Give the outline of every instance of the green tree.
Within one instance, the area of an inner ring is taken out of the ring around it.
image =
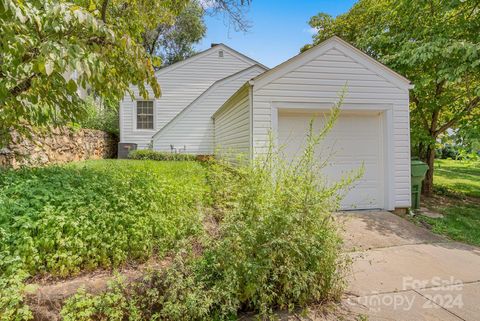
[[[79,88],[88,88],[104,101],[118,102],[129,89],[130,84],[137,85],[141,95],[146,97],[150,86],[155,96],[160,96],[160,87],[154,75],[154,66],[161,66],[160,57],[148,55],[143,46],[144,35],[160,25],[174,25],[179,14],[191,3],[198,0],[73,0],[69,2],[64,0],[0,0],[0,142],[8,139],[12,129],[26,132],[26,125],[37,127],[49,125],[59,125],[72,121],[76,122],[86,114],[85,105],[78,93]],[[241,28],[245,26],[244,13],[249,4],[250,0],[210,0],[205,2],[209,12],[224,12],[233,24]],[[167,51],[177,58],[166,58],[174,60],[189,51],[188,42],[197,39],[200,31],[189,39],[183,30],[177,37],[176,47]],[[201,29],[198,18],[194,24]]]
[[[173,6],[169,1],[145,1],[149,8],[139,8],[141,1],[127,1],[123,4],[136,4],[136,8],[126,5],[121,13],[116,13],[120,8],[116,5],[107,6],[105,11],[91,0],[85,8],[81,0],[76,4],[62,1],[46,0],[33,0],[28,2],[17,0],[1,0],[0,8],[0,132],[4,141],[12,129],[25,130],[25,123],[34,126],[55,125],[80,118],[85,111],[77,90],[80,87],[89,88],[104,99],[119,100],[129,91],[129,84],[137,85],[142,96],[147,96],[147,86],[151,87],[155,96],[160,96],[160,88],[155,77],[151,61],[138,40],[148,24],[143,22],[149,11],[156,6],[164,6],[160,20],[175,16],[180,6],[176,1]],[[113,19],[114,14],[123,18]]]
[[[223,16],[228,27],[232,27],[236,30],[247,31],[250,25],[246,17],[246,12],[252,0],[191,0],[185,8],[175,19],[173,24],[169,21],[162,22],[155,27],[144,34],[143,44],[148,53],[154,57],[159,57],[165,66],[185,59],[195,54],[193,45],[199,42],[204,36],[206,32],[206,27],[203,19],[206,14],[212,16],[219,15]],[[155,61],[160,61],[160,59],[155,59]]]
[[[204,8],[197,2],[193,1],[180,13],[173,24],[167,23],[161,23],[155,29],[147,31],[143,36],[143,44],[148,53],[153,56],[159,56],[162,60],[164,66],[183,60],[193,55],[195,52],[193,45],[199,42],[205,35],[206,31],[206,27],[203,19],[205,12]]]
[[[346,13],[335,18],[323,13],[311,18],[310,24],[319,31],[314,37],[314,45],[333,35],[338,35],[411,80],[415,87],[410,91],[412,140],[412,152],[427,162],[430,167],[423,185],[423,193],[432,194],[435,153],[435,142],[447,129],[470,126],[470,119],[480,116],[480,0],[361,0]],[[308,49],[309,44],[302,49]]]

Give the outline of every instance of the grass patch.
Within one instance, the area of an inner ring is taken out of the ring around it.
[[[423,198],[422,202],[426,207],[443,215],[443,218],[430,218],[423,216],[417,216],[415,220],[420,220],[427,223],[431,226],[433,232],[447,236],[452,239],[458,241],[480,246],[480,162],[449,160],[436,160],[434,179],[435,191],[437,195],[432,198]]]
[[[424,205],[430,209],[443,215],[443,218],[431,218],[420,215],[415,216],[415,221],[422,221],[428,224],[431,228],[433,232],[447,236],[454,240],[474,245],[480,246],[480,199],[469,198],[461,200],[441,195],[437,195],[431,198],[423,198]]]
[[[462,195],[473,197],[480,198],[480,162],[468,161],[446,160],[441,160],[439,159],[435,161],[434,184],[438,192],[450,192],[455,195],[461,196]]]

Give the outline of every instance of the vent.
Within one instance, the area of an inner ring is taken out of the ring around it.
[[[221,50],[218,52],[218,56],[221,58],[225,57],[224,56],[224,52],[225,51]]]

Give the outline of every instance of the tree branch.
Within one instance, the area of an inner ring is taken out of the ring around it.
[[[96,37],[92,37],[88,39],[87,38],[86,44],[89,45],[97,44],[98,45],[114,45],[114,43],[106,40],[106,38],[102,37],[94,36]]]
[[[32,75],[22,81],[17,85],[11,89],[9,91],[9,95],[15,97],[26,91],[30,89],[32,84],[32,80],[36,75],[37,74],[32,74]]]
[[[105,24],[106,22],[106,13],[109,2],[109,0],[104,0],[102,4],[101,13],[101,19]]]
[[[463,116],[467,115],[475,108],[479,105],[480,105],[480,97],[475,97],[477,98],[472,99],[464,109],[455,117],[438,128],[435,132],[436,136],[437,135],[445,131],[452,126],[458,122]]]
[[[437,126],[438,121],[440,114],[439,110],[437,109],[434,111],[433,112],[431,124],[429,130],[432,135],[436,134],[435,133],[435,129]]]
[[[443,92],[444,86],[446,82],[446,80],[441,80],[441,81],[437,83],[436,87],[435,94],[436,97],[441,96],[439,95]]]
[[[425,129],[429,129],[428,119],[424,116],[426,116],[425,113],[421,113],[421,111],[419,114],[420,118],[422,121],[425,128]],[[420,103],[417,97],[413,94],[412,94],[411,98],[411,102],[415,104],[417,111],[420,107]]]

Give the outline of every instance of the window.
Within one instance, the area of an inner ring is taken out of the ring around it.
[[[154,129],[154,118],[153,101],[137,101],[137,129]]]

